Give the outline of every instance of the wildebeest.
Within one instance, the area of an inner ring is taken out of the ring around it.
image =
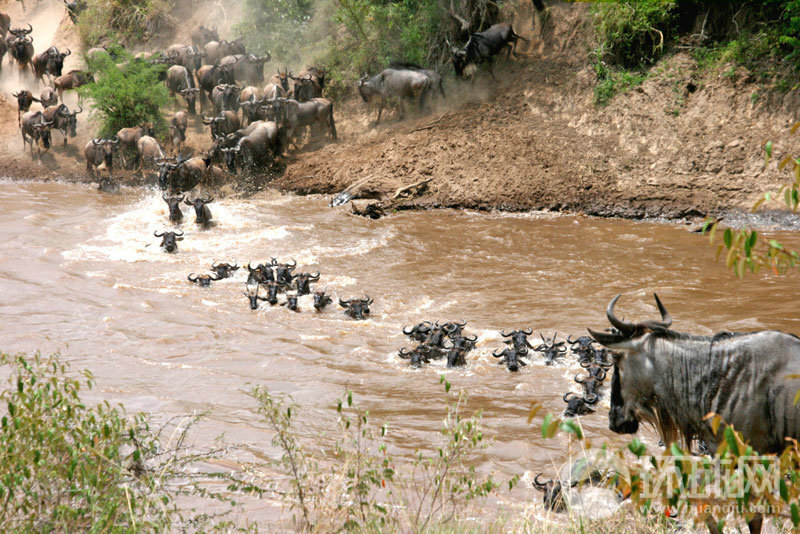
[[[614,354],[609,429],[619,433],[635,433],[640,422],[653,423],[665,445],[681,440],[687,448],[696,437],[705,441],[713,455],[724,433],[715,434],[705,416],[711,412],[719,415],[726,424],[732,425],[755,450],[761,453],[781,453],[787,444],[785,438],[800,439],[800,408],[794,404],[794,396],[800,386],[800,351],[800,339],[793,335],[775,331],[762,331],[746,334],[724,332],[711,336],[699,336],[670,330],[672,319],[656,295],[656,303],[661,315],[661,321],[651,320],[634,323],[616,318],[614,310],[619,294],[607,305],[606,316],[617,332],[609,333],[589,331],[590,335]]]
[[[358,92],[365,103],[375,99],[379,99],[379,109],[376,124],[380,122],[383,109],[389,99],[400,99],[400,119],[404,114],[404,108],[402,104],[402,99],[409,99],[417,103],[419,111],[424,110],[425,99],[432,86],[431,79],[426,75],[416,70],[402,69],[385,69],[380,73],[371,77],[366,75],[358,81]]]
[[[63,92],[67,90],[72,90],[88,83],[91,78],[89,74],[79,70],[72,70],[67,74],[57,77],[54,81],[54,89],[57,91],[59,99],[63,100]]]
[[[164,193],[161,198],[167,203],[169,211],[169,220],[174,223],[180,223],[183,219],[183,214],[180,208],[180,203],[186,198],[182,195],[178,197],[169,197]]]
[[[234,84],[219,84],[211,91],[211,99],[213,106],[215,115],[219,115],[224,110],[238,111],[239,105],[238,95],[242,88]]]
[[[45,74],[55,77],[60,77],[62,74],[64,59],[72,53],[68,47],[66,53],[60,52],[57,47],[52,46],[45,51],[35,56],[32,60],[35,74],[38,79],[42,80]]]
[[[256,56],[253,54],[239,54],[226,56],[220,59],[220,65],[233,65],[234,80],[251,85],[258,85],[264,82],[264,73],[263,75],[264,64],[269,61],[271,56],[268,52],[266,56]]]
[[[206,205],[214,201],[214,199],[210,197],[202,198],[203,197],[198,197],[193,200],[185,199],[184,203],[193,207],[194,207],[196,216],[196,223],[204,227],[210,226],[212,218],[210,208]]]
[[[517,354],[525,357],[528,353],[528,348],[533,349],[533,347],[528,341],[527,336],[532,335],[532,329],[526,330],[513,330],[507,334],[503,331],[500,332],[502,337],[507,338],[503,341],[505,344],[512,345]]]
[[[270,84],[276,85],[280,87],[284,94],[280,95],[284,97],[289,96],[294,96],[293,79],[293,74],[285,66],[282,72],[279,68],[276,74],[270,77]]]
[[[210,126],[210,130],[212,139],[233,133],[240,129],[240,122],[237,113],[231,110],[222,110],[217,117],[211,117],[203,116],[202,123]]]
[[[535,347],[533,350],[542,353],[545,360],[546,365],[551,365],[555,359],[563,356],[568,351],[564,345],[567,342],[563,341],[556,343],[557,333],[553,335],[553,338],[549,341],[540,333],[543,343]]]
[[[181,94],[185,101],[189,115],[196,115],[196,102],[197,94],[200,90],[194,86],[193,78],[190,72],[183,65],[173,65],[167,71],[167,76],[166,83],[171,95],[174,97],[176,93]]]
[[[120,153],[123,165],[127,167],[127,162],[123,152],[126,149],[136,153],[134,164],[138,163],[139,158],[138,147],[138,142],[141,137],[146,136],[154,137],[154,132],[152,123],[143,123],[138,126],[123,128],[118,131],[116,135],[123,151]]]
[[[337,140],[337,135],[333,113],[333,105],[330,100],[323,98],[315,98],[307,102],[300,103],[291,99],[275,99],[269,103],[275,107],[276,113],[276,122],[286,129],[287,141],[297,148],[295,139],[307,126],[312,127],[317,124],[326,129],[333,140]]]
[[[8,45],[6,42],[5,38],[0,33],[0,74],[2,71],[2,67],[4,59],[5,56],[8,51]]]
[[[471,337],[460,335],[450,335],[451,345],[448,349],[446,355],[448,368],[464,366],[466,365],[466,354],[474,347],[477,340],[476,336]]]
[[[538,473],[533,482],[535,488],[543,493],[543,503],[546,509],[555,512],[561,512],[565,510],[566,506],[562,484],[560,480],[553,481],[552,479],[542,482],[538,479],[543,473]]]
[[[271,264],[275,270],[275,281],[279,286],[286,287],[290,287],[294,278],[293,272],[297,264],[295,260],[291,260],[291,263],[286,262],[282,263],[278,263],[277,260],[273,260]]]
[[[250,168],[258,166],[266,166],[272,163],[281,152],[282,144],[280,130],[275,122],[257,121],[246,128],[229,135],[231,141],[236,140],[235,145],[221,150],[225,156],[225,161],[229,171],[234,174],[238,168]]]
[[[264,284],[268,282],[274,282],[274,277],[272,267],[274,263],[267,265],[259,264],[254,268],[251,261],[246,266],[248,270],[248,275],[247,284],[259,283]]]
[[[7,43],[12,58],[17,62],[20,76],[27,69],[31,68],[31,64],[34,57],[33,38],[29,36],[22,37],[18,37]]]
[[[602,385],[605,374],[602,378],[595,376],[583,376],[576,374],[574,378],[574,381],[583,387],[584,396],[588,398],[599,396],[598,390]]]
[[[410,337],[414,340],[420,342],[424,342],[427,338],[433,326],[433,324],[429,321],[424,321],[420,323],[411,327],[404,327],[402,330],[403,334]]]
[[[598,400],[598,396],[588,397],[580,396],[571,391],[566,393],[563,397],[564,402],[567,403],[567,407],[564,412],[564,417],[574,417],[578,415],[587,415],[595,412],[590,406],[596,403]]]
[[[224,84],[235,84],[232,65],[221,65],[215,63],[212,65],[203,65],[197,72],[197,76],[198,84],[201,90],[200,96],[202,109],[206,108],[206,98],[210,103],[213,90],[217,85]]]
[[[143,136],[138,139],[137,145],[138,163],[139,163],[137,171],[141,173],[144,167],[145,163],[154,164],[159,160],[163,159],[165,155],[162,148],[156,139],[150,136]]]
[[[58,97],[55,90],[50,87],[44,87],[41,92],[39,99],[43,107],[53,106],[58,104]]]
[[[204,51],[206,55],[206,62],[209,64],[215,64],[223,58],[230,55],[245,54],[246,50],[242,42],[241,43],[242,38],[238,38],[233,41],[221,40],[208,41],[204,46]]]
[[[298,306],[298,295],[295,293],[286,293],[287,300],[280,305],[282,306],[286,306],[288,309],[296,312],[299,311]]]
[[[316,274],[304,273],[300,273],[295,276],[294,281],[296,286],[297,294],[300,296],[307,295],[311,293],[310,288],[310,283],[319,281],[320,275],[319,271],[317,271]]]
[[[580,366],[584,369],[586,369],[590,377],[596,378],[601,381],[605,380],[606,376],[606,371],[605,367],[601,365],[594,362],[587,362],[581,361]]]
[[[207,28],[203,25],[199,25],[192,30],[191,35],[192,44],[197,47],[203,47],[208,43],[212,41],[219,41],[219,35],[216,26],[212,26],[211,28]]]
[[[326,294],[326,290],[324,289],[320,291],[315,291],[313,294],[313,303],[314,307],[317,311],[321,311],[323,309],[332,302],[332,298]]]
[[[178,248],[177,241],[183,240],[184,232],[172,231],[164,231],[160,232],[156,231],[153,236],[162,238],[160,245],[166,252],[171,253],[177,252]]]
[[[235,271],[236,271],[240,268],[238,264],[233,264],[222,262],[223,263],[212,262],[211,269],[216,275],[219,279],[223,279],[231,277]]]
[[[0,39],[5,40],[6,35],[10,27],[11,21],[10,16],[6,13],[0,11]]]
[[[87,171],[90,175],[94,176],[97,167],[104,163],[110,178],[112,174],[113,158],[113,151],[119,141],[116,139],[101,139],[95,138],[86,143],[84,152],[87,163]]]
[[[78,110],[74,112],[70,112],[69,108],[64,104],[53,106],[49,106],[43,112],[47,121],[54,121],[53,128],[59,130],[63,137],[63,144],[66,145],[68,137],[76,137],[77,115],[82,112],[82,107],[79,106]]]
[[[170,154],[172,155],[176,152],[180,153],[186,140],[185,132],[188,125],[188,114],[184,111],[178,111],[171,117],[168,125],[170,134]]]
[[[374,302],[367,294],[365,299],[351,299],[345,300],[339,297],[339,303],[341,307],[345,308],[345,314],[357,320],[364,320],[366,315],[370,314],[370,310],[369,306]]]
[[[497,363],[501,365],[505,364],[509,371],[515,372],[519,370],[520,366],[524,366],[528,365],[521,359],[522,354],[512,347],[504,348],[499,354],[496,350],[492,354],[493,357],[501,359]]]
[[[459,49],[451,45],[452,61],[456,75],[460,77],[471,77],[474,83],[474,76],[478,66],[482,63],[486,63],[491,77],[495,79],[492,69],[491,63],[495,55],[505,49],[507,50],[507,59],[512,53],[516,57],[515,47],[518,39],[528,40],[515,33],[511,24],[507,23],[498,23],[481,32],[472,34],[463,48]]]
[[[198,284],[201,287],[210,287],[211,282],[219,280],[215,276],[210,274],[200,275],[195,275],[194,273],[190,273],[187,278],[190,282]]]
[[[305,102],[315,98],[322,97],[322,88],[317,81],[315,81],[309,73],[298,77],[293,77],[294,82],[294,90],[293,97],[299,102]]]
[[[431,81],[431,88],[433,94],[437,89],[442,98],[446,98],[446,94],[443,87],[443,81],[441,75],[434,70],[426,68],[411,62],[394,62],[389,65],[389,68],[396,69],[403,69],[417,71],[427,76]]]
[[[184,67],[191,73],[196,72],[202,65],[202,58],[205,52],[192,45],[176,44],[172,44],[166,51],[167,63],[173,65],[180,65]]]
[[[430,361],[431,347],[421,344],[409,351],[403,347],[398,353],[399,358],[410,360],[411,367],[418,368],[424,363],[429,363]]]
[[[258,296],[259,285],[257,284],[250,285],[246,284],[247,289],[243,294],[248,298],[249,304],[251,310],[258,310],[258,301],[268,301],[268,298]]]
[[[41,101],[33,96],[31,92],[27,90],[21,90],[16,93],[13,93],[12,96],[17,99],[18,107],[18,126],[20,122],[21,113],[29,111],[30,108],[33,102],[41,103]]]
[[[43,150],[48,151],[51,145],[51,127],[55,124],[53,120],[48,121],[43,112],[39,111],[34,112],[30,111],[22,115],[21,124],[21,133],[23,141],[23,151],[27,144],[30,144],[31,150],[31,157],[34,158],[34,144],[36,144],[36,157],[38,158]]]
[[[267,289],[267,301],[272,307],[279,302],[277,297],[280,286],[275,282],[268,282],[264,284]]]
[[[159,187],[163,189],[168,189],[174,192],[182,192],[191,190],[205,179],[210,168],[210,158],[206,157],[195,157],[186,159],[179,156],[173,164],[165,158],[164,160],[156,160],[156,164],[159,170]]]

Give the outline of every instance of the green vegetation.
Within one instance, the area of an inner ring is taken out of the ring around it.
[[[114,53],[117,59],[113,60],[108,53],[99,53],[88,60],[89,68],[95,75],[96,81],[80,88],[79,93],[82,98],[89,97],[93,102],[93,114],[102,124],[100,135],[104,137],[112,137],[119,129],[148,122],[152,122],[157,132],[166,132],[166,124],[160,111],[170,100],[165,84],[159,81],[159,74],[165,69],[164,65],[154,65],[134,57],[120,48],[115,48]]]
[[[602,62],[598,62],[593,65],[598,81],[594,91],[594,97],[593,102],[597,105],[602,106],[607,105],[616,94],[623,93],[630,89],[640,85],[647,77],[647,73],[643,71],[629,71],[618,69],[610,68]]]
[[[169,14],[174,6],[174,0],[86,0],[87,7],[80,15],[77,26],[79,34],[87,47],[98,46],[105,43],[122,43],[128,45],[145,40],[165,29],[170,19]]]
[[[189,454],[183,444],[194,420],[187,420],[154,431],[143,415],[127,416],[123,409],[104,402],[88,407],[80,398],[81,391],[93,387],[94,379],[87,370],[73,378],[57,354],[48,357],[1,354],[0,360],[4,373],[9,375],[7,388],[0,393],[0,401],[7,407],[0,422],[0,530],[7,532],[167,531],[180,528],[190,519],[175,501],[180,494],[215,497],[196,483],[204,474],[188,470],[208,457]],[[199,514],[191,519],[195,524],[213,528],[213,522]],[[163,432],[170,432],[171,440],[162,440]]]

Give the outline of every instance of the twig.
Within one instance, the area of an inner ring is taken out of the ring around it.
[[[398,188],[390,200],[394,200],[398,198],[401,194],[414,188],[428,183],[433,180],[432,178],[428,178],[400,188]]]
[[[442,115],[442,116],[424,126],[412,129],[409,133],[412,133],[431,129],[432,127],[446,117],[446,115]]]

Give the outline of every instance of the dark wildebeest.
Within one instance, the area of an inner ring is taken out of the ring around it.
[[[224,110],[238,111],[239,105],[238,95],[242,88],[234,84],[220,84],[213,88],[211,95],[211,102],[212,100],[215,115],[219,115]]]
[[[522,355],[515,348],[509,347],[502,350],[499,354],[496,350],[491,354],[496,358],[500,358],[498,364],[502,365],[506,364],[509,371],[515,372],[518,371],[520,366],[524,366],[528,365],[524,361],[520,359]]]
[[[431,81],[431,87],[432,91],[438,90],[442,98],[446,98],[446,94],[443,87],[443,81],[441,75],[435,71],[410,62],[394,62],[389,65],[389,68],[396,69],[403,69],[416,71],[426,75]]]
[[[42,149],[47,152],[51,145],[51,129],[54,123],[53,120],[48,121],[45,117],[44,113],[40,111],[33,112],[29,111],[22,116],[21,125],[21,132],[23,140],[23,150],[28,143],[31,147],[31,157],[34,158],[34,143],[37,149],[36,158],[40,156]]]
[[[246,266],[248,270],[248,274],[247,285],[267,283],[269,281],[274,281],[271,268],[260,264],[254,267],[250,264],[253,262],[249,262]],[[265,275],[268,269],[269,275],[269,280]]]
[[[254,284],[250,285],[246,284],[247,291],[243,292],[243,293],[248,299],[251,310],[258,310],[258,301],[268,301],[268,298],[258,296],[259,284]]]
[[[8,31],[10,27],[11,21],[10,16],[6,13],[0,11],[0,39],[5,40]]]
[[[428,335],[433,327],[433,324],[429,321],[424,321],[420,323],[411,327],[404,327],[402,330],[403,334],[410,337],[411,339],[419,342],[423,342],[427,339]]]
[[[5,38],[0,33],[0,74],[2,71],[2,67],[4,59],[5,56],[8,51],[8,45],[6,42]]]
[[[282,306],[286,306],[289,310],[297,312],[299,311],[298,306],[298,295],[295,293],[286,293],[287,300],[280,305]]]
[[[284,94],[279,96],[287,97],[285,96],[294,96],[293,75],[285,66],[282,72],[279,68],[276,74],[270,77],[270,84],[279,86]]]
[[[278,263],[276,259],[271,265],[275,268],[275,280],[278,285],[284,287],[290,287],[294,278],[293,272],[297,264],[295,260],[291,260],[291,263]]]
[[[33,102],[41,103],[41,101],[33,96],[31,92],[27,90],[21,90],[18,92],[11,95],[17,99],[18,107],[18,126],[20,122],[21,113],[29,111],[31,106]]]
[[[153,123],[143,123],[135,127],[129,127],[120,129],[116,134],[122,149],[121,156],[123,167],[127,167],[127,162],[124,156],[124,150],[126,149],[136,153],[134,164],[138,163],[139,157],[137,148],[139,139],[144,136],[154,137]]]
[[[481,32],[472,34],[463,48],[459,49],[451,45],[452,61],[456,75],[463,78],[471,77],[473,82],[476,70],[481,63],[486,63],[491,77],[495,79],[491,63],[495,55],[505,49],[507,50],[507,59],[512,53],[516,57],[515,47],[518,39],[528,40],[515,33],[511,24],[507,23],[498,23]]]
[[[369,306],[374,302],[367,294],[365,299],[353,299],[345,300],[339,297],[339,303],[345,310],[345,314],[357,320],[364,320],[366,314],[367,316],[370,312]]]
[[[565,346],[566,342],[563,341],[556,343],[557,332],[549,342],[540,332],[543,343],[532,349],[538,352],[542,352],[546,365],[551,365],[556,358],[562,357],[567,351]]]
[[[593,338],[609,349],[614,356],[609,418],[609,428],[616,433],[636,433],[641,421],[656,427],[665,446],[678,441],[688,448],[694,438],[703,440],[713,455],[725,433],[712,431],[712,421],[706,419],[707,414],[714,412],[728,425],[732,425],[755,451],[764,454],[781,453],[787,445],[787,438],[800,439],[800,408],[793,401],[800,384],[800,338],[778,331],[761,331],[747,334],[724,332],[711,336],[699,336],[670,330],[672,319],[660,300],[654,296],[662,319],[634,323],[616,318],[614,307],[620,296],[618,295],[607,305],[606,316],[615,329],[612,333],[589,331]],[[751,532],[760,532],[762,519],[760,513],[749,524]]]
[[[240,54],[241,55],[245,54],[246,50],[242,42],[241,43],[242,38],[238,38],[234,41],[218,40],[207,42],[204,46],[204,50],[206,54],[206,60],[207,64],[214,64],[227,56]]]
[[[54,121],[53,128],[59,130],[63,137],[63,144],[66,145],[68,137],[76,137],[77,115],[83,111],[80,105],[78,110],[74,112],[70,112],[68,107],[64,104],[54,106],[50,106],[45,109],[43,113],[48,121]]]
[[[210,209],[207,205],[215,200],[210,197],[204,198],[198,197],[193,200],[186,199],[183,203],[194,207],[196,216],[196,223],[204,227],[206,227],[210,225],[212,219],[212,215]]]
[[[67,74],[57,77],[54,81],[54,89],[57,91],[59,99],[63,100],[63,92],[67,90],[72,90],[86,84],[90,81],[91,77],[89,74],[79,70],[72,70]]]
[[[202,58],[205,53],[194,46],[181,44],[172,44],[166,51],[167,63],[171,65],[179,65],[183,66],[191,73],[196,72],[202,65]]]
[[[36,55],[33,59],[33,64],[35,76],[41,81],[45,74],[49,75],[53,78],[62,76],[64,59],[72,53],[68,48],[66,53],[62,53],[54,46],[50,46],[46,51]]]
[[[231,277],[235,271],[236,271],[241,267],[237,264],[231,264],[223,262],[222,263],[212,262],[211,269],[216,275],[219,279],[223,279]]]
[[[44,87],[40,94],[40,101],[43,107],[53,106],[58,104],[58,97],[56,92],[53,88],[49,87]]]
[[[201,25],[194,28],[191,33],[192,44],[197,47],[203,47],[208,43],[212,41],[219,41],[219,37],[217,27],[212,25],[211,29]]]
[[[310,283],[319,281],[320,275],[319,271],[317,271],[316,274],[304,273],[300,273],[296,275],[294,281],[296,286],[297,292],[299,296],[307,295],[311,293],[310,287]]]
[[[466,355],[474,347],[477,340],[477,336],[469,337],[458,334],[459,335],[451,335],[451,347],[448,348],[446,356],[447,358],[447,368],[466,366]]]
[[[221,149],[225,157],[225,161],[229,171],[234,174],[238,168],[250,168],[258,166],[266,166],[272,163],[275,157],[280,155],[282,146],[279,128],[276,123],[259,121],[228,136],[232,139],[239,137],[235,145],[230,148]]]
[[[602,378],[594,376],[589,376],[587,377],[576,374],[574,378],[574,381],[582,386],[584,391],[584,396],[588,398],[592,398],[599,395],[598,390],[602,385],[605,374]]]
[[[271,56],[268,52],[266,56],[256,56],[253,54],[243,54],[226,56],[220,59],[220,65],[233,65],[234,80],[250,85],[259,85],[264,82],[264,64],[270,60]]]
[[[184,111],[177,111],[171,118],[169,122],[170,142],[170,154],[173,155],[176,151],[180,153],[186,140],[185,132],[188,125],[188,114]]]
[[[210,132],[213,139],[233,133],[240,129],[240,122],[237,113],[231,110],[224,110],[216,117],[203,117],[202,123],[210,126]]]
[[[180,223],[183,219],[183,214],[180,208],[180,203],[186,198],[182,195],[178,197],[169,197],[164,193],[161,198],[167,203],[169,211],[169,218],[170,222],[176,223]]]
[[[528,353],[528,348],[533,349],[533,347],[528,341],[527,336],[532,335],[532,329],[526,330],[512,330],[508,335],[503,331],[500,332],[502,337],[509,338],[504,340],[504,344],[513,345],[514,350],[520,355],[525,357]]]
[[[409,351],[403,348],[397,353],[400,358],[410,360],[411,367],[418,368],[424,363],[429,363],[430,361],[431,347],[421,344]]]
[[[278,294],[280,287],[276,282],[268,282],[264,284],[267,290],[267,302],[272,306],[278,303]]]
[[[197,94],[200,90],[194,86],[193,78],[188,69],[181,65],[173,65],[167,71],[167,76],[166,83],[172,97],[177,93],[181,94],[185,101],[189,115],[196,115],[196,102]]]
[[[32,43],[33,39],[29,36],[22,37],[18,37],[7,43],[12,57],[17,62],[20,76],[24,70],[32,68],[32,62],[34,54],[34,49]]]
[[[217,281],[218,279],[214,275],[208,274],[198,276],[191,272],[187,277],[190,282],[198,284],[201,287],[210,287],[212,281]],[[194,278],[191,277],[194,276]]]
[[[292,78],[294,82],[294,98],[299,102],[305,102],[310,100],[313,98],[318,98],[322,97],[323,89],[319,82],[315,80],[311,74],[305,73],[304,75],[302,72],[300,76]]]
[[[385,69],[380,73],[371,77],[365,75],[358,82],[358,92],[365,103],[375,99],[379,99],[379,110],[376,125],[380,122],[383,109],[389,99],[399,99],[400,119],[404,117],[404,108],[402,104],[402,99],[409,99],[417,103],[419,111],[423,111],[425,104],[425,98],[430,91],[432,86],[431,79],[426,75],[416,70],[402,69]]]
[[[90,175],[94,176],[97,167],[104,163],[110,178],[112,174],[113,156],[113,151],[119,141],[116,139],[111,140],[107,139],[101,139],[95,138],[86,143],[84,152],[87,163],[87,171]]]
[[[196,157],[185,159],[179,156],[176,162],[172,163],[161,161],[156,162],[159,168],[159,186],[165,188],[168,186],[170,190],[178,192],[190,191],[193,188],[205,178],[209,167],[210,160],[203,157]]]
[[[212,94],[215,87],[222,84],[230,84],[235,85],[235,81],[233,73],[233,65],[222,65],[216,64],[202,66],[197,72],[198,85],[202,91],[200,94],[201,102],[201,109],[205,109],[206,105],[206,98],[210,103]]]
[[[569,391],[563,396],[563,400],[567,403],[567,407],[564,412],[564,417],[574,417],[578,415],[587,415],[595,412],[590,406],[596,404],[598,400],[597,396],[590,397],[578,396],[575,392]]]
[[[323,98],[315,98],[307,102],[300,103],[291,99],[275,99],[269,103],[275,108],[276,122],[286,129],[287,140],[297,149],[295,140],[307,126],[312,127],[317,124],[326,129],[333,140],[337,140],[337,135],[333,113],[333,105],[330,100]]]
[[[314,307],[317,311],[321,311],[328,305],[332,302],[332,298],[326,294],[326,290],[319,291],[315,291],[313,294],[313,303]]]
[[[566,506],[562,484],[560,480],[554,481],[552,479],[545,482],[539,481],[539,477],[542,476],[542,472],[536,475],[534,482],[534,487],[539,491],[543,492],[543,503],[546,509],[555,512],[562,512],[565,510]]]
[[[178,248],[177,241],[183,240],[184,233],[181,230],[179,234],[177,231],[162,231],[160,234],[157,230],[154,234],[155,237],[161,237],[162,239],[160,246],[165,249],[166,252],[171,253],[177,252]]]

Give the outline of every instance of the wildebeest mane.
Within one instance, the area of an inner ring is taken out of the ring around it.
[[[400,61],[397,61],[390,63],[388,68],[397,69],[406,69],[423,70],[427,70],[426,68],[412,62]]]

